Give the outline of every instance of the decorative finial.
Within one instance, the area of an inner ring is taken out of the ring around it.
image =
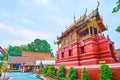
[[[58,40],[58,35],[57,38]]]
[[[63,31],[61,31],[61,34],[63,34]]]
[[[67,30],[67,26],[66,24],[66,28]]]
[[[97,10],[100,4],[99,1],[97,1],[98,5],[97,6]]]
[[[75,22],[76,24],[75,14],[73,13],[74,24]]]
[[[87,12],[87,8],[84,9],[86,9],[85,14],[85,16]]]
[[[54,44],[57,44],[55,42],[54,40]]]
[[[87,10],[87,8],[85,8],[86,10],[85,9],[84,19],[86,16]]]
[[[107,30],[108,30],[108,26],[106,25]]]
[[[110,40],[109,35],[107,35],[107,39]]]

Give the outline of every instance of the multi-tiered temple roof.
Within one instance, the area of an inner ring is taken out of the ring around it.
[[[73,40],[76,40],[74,42],[82,39],[83,40],[82,38],[86,36],[86,35],[90,35],[86,37],[89,37],[96,34],[100,33],[106,30],[107,30],[107,26],[105,27],[104,23],[103,25],[103,20],[98,11],[98,7],[89,14],[88,15],[86,14],[87,10],[86,10],[85,14],[81,17],[78,19],[76,21],[74,16],[74,23],[69,26],[65,31],[61,33],[61,36],[57,37],[57,40],[59,41],[55,42],[59,45],[63,45],[62,46],[66,44],[65,41],[68,43],[70,43],[73,41],[70,41],[70,36],[73,37],[71,36],[77,37]]]

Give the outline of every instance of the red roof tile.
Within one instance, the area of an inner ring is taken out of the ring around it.
[[[11,57],[10,61],[8,62],[11,63],[23,63],[30,62],[35,63],[37,61],[35,60],[40,60],[40,58],[36,58],[24,57]]]
[[[46,60],[50,60],[54,58],[51,57],[51,54],[45,53],[32,52],[22,52],[22,56],[25,57],[29,57],[38,58],[42,58]]]

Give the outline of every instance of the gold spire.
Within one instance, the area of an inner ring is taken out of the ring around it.
[[[86,16],[87,11],[87,7],[85,13]]]
[[[97,10],[100,4],[99,0],[98,2],[97,0],[98,5],[97,6]]]
[[[73,14],[74,23],[76,23],[75,14]]]
[[[85,13],[83,17],[84,19],[86,17],[87,9],[86,7],[85,10],[86,8]]]
[[[66,30],[68,28],[66,24]]]
[[[58,35],[57,37],[57,41],[59,39]]]

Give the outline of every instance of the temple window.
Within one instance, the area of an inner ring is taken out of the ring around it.
[[[94,34],[97,34],[97,30],[98,29],[94,28]]]
[[[86,36],[88,33],[88,29],[84,30],[84,31],[80,33],[80,36]]]
[[[64,52],[62,52],[62,58],[64,58]]]
[[[72,40],[76,39],[75,38],[75,34],[72,35]]]
[[[69,56],[72,56],[72,50],[69,50]]]
[[[63,44],[65,44],[65,39],[63,39]]]
[[[70,40],[72,40],[72,35],[70,35]]]
[[[92,31],[92,27],[90,27],[90,34],[94,33]]]
[[[81,48],[80,46],[81,50],[81,54],[84,54],[85,52],[83,45]]]
[[[68,40],[69,39],[65,38],[65,42],[67,45]]]

